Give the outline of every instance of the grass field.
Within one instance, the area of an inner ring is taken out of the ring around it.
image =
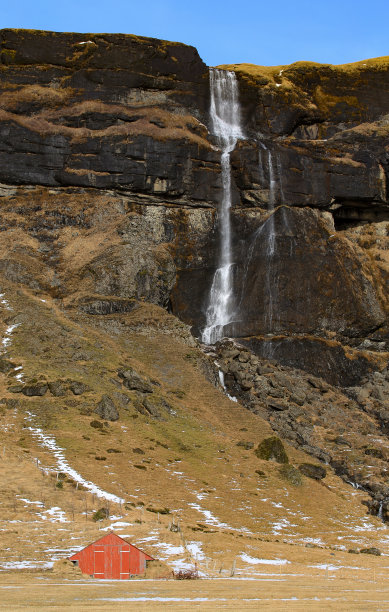
[[[168,609],[177,612],[190,609],[199,610],[275,610],[279,611],[322,610],[359,610],[380,611],[389,610],[389,586],[382,572],[362,578],[348,575],[333,577],[331,572],[318,576],[306,576],[289,570],[287,574],[269,574],[253,580],[239,579],[225,579],[189,581],[157,581],[147,580],[123,581],[63,580],[42,575],[16,575],[11,573],[2,575],[0,579],[0,609],[40,611],[49,609],[53,611],[68,609],[80,611],[85,610],[153,610]]]

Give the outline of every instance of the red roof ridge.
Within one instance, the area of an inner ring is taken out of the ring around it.
[[[68,558],[71,560],[77,556],[82,552],[88,548],[88,547],[98,543],[102,540],[111,535],[112,535],[116,538],[117,538],[126,544],[132,547],[141,552],[151,558],[148,560],[155,560],[153,557],[127,540],[123,538],[111,530],[112,531],[110,531],[100,538],[90,543],[80,550]]]

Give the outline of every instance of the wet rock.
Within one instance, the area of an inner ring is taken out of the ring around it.
[[[103,395],[94,412],[98,414],[102,419],[110,421],[117,421],[119,418],[119,413],[116,407],[111,398],[107,395]]]

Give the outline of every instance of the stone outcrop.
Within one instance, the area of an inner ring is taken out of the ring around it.
[[[225,340],[216,345],[215,358],[222,372],[225,389],[229,395],[236,398],[251,411],[268,420],[274,431],[284,440],[334,468],[337,474],[357,488],[362,488],[373,497],[367,504],[371,512],[387,520],[389,516],[389,491],[387,480],[389,456],[386,451],[387,439],[387,406],[389,399],[389,371],[387,367],[380,373],[376,372],[367,376],[364,385],[341,390],[336,386],[330,385],[321,378],[300,370],[285,366],[249,351],[247,347],[230,340]],[[273,448],[277,450],[282,441],[276,436],[264,440],[255,452],[262,459],[276,458]],[[297,468],[306,476],[319,480],[327,476],[324,466],[305,463]]]

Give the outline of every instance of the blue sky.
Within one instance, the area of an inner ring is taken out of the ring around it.
[[[60,31],[97,32],[122,32],[184,42],[196,46],[203,60],[209,65],[245,62],[266,65],[285,64],[300,60],[308,60],[329,63],[345,63],[389,54],[389,0],[294,0],[213,0],[158,0],[27,0],[5,1],[0,14],[0,27],[43,29]]]

